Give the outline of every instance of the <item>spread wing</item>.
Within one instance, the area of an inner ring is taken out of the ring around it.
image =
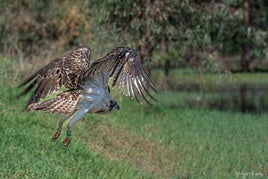
[[[32,88],[36,87],[36,88],[28,104],[30,104],[38,102],[40,98],[46,97],[46,96],[59,91],[60,87],[64,85],[66,88],[73,89],[77,89],[79,85],[78,80],[82,74],[89,69],[90,65],[90,49],[85,47],[81,46],[72,51],[68,54],[52,61],[50,63],[39,70],[23,82],[19,87],[28,85],[24,91],[21,95],[25,94],[31,90]]]
[[[66,114],[70,114],[74,112],[77,104],[78,103],[80,98],[79,96],[79,92],[76,90],[69,90],[71,91],[66,91],[57,95],[56,97],[39,103],[33,103],[28,106],[28,109],[33,110],[50,111],[48,112],[54,113],[58,113],[62,114],[62,113]]]
[[[95,75],[99,73],[104,73],[106,78],[105,81],[109,82],[107,78],[113,77],[112,86],[118,85],[125,95],[135,98],[138,103],[140,103],[139,96],[141,96],[144,101],[151,106],[150,99],[157,101],[151,94],[151,91],[157,92],[156,88],[143,68],[135,50],[130,48],[122,47],[118,47],[109,53],[104,57],[92,63],[91,67],[88,73]]]

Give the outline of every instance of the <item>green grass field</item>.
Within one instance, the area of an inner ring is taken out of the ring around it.
[[[36,112],[28,112],[23,110],[29,96],[19,98],[15,97],[19,92],[15,87],[21,78],[19,74],[15,73],[15,68],[8,59],[0,59],[1,79],[0,94],[0,129],[1,133],[0,144],[0,178],[230,178],[252,176],[250,177],[268,176],[268,127],[267,112],[258,115],[237,113],[232,112],[183,107],[177,104],[183,99],[193,95],[189,92],[163,92],[157,95],[159,102],[152,107],[138,105],[132,100],[115,95],[120,103],[120,110],[108,115],[88,115],[74,127],[72,143],[67,150],[61,146],[65,132],[56,143],[50,140],[57,127],[59,115]]]

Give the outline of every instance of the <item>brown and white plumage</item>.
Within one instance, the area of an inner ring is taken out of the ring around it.
[[[22,94],[24,94],[31,90],[32,88],[36,87],[35,91],[30,100],[29,104],[38,102],[42,98],[46,97],[46,96],[59,91],[60,87],[63,86],[70,89],[77,89],[79,85],[78,82],[79,77],[83,74],[89,69],[90,65],[90,61],[91,53],[90,49],[82,46],[80,46],[66,55],[55,59],[32,75],[22,83],[19,87],[24,86],[28,84],[28,86]]]
[[[125,95],[135,98],[137,102],[143,101],[151,106],[151,100],[157,100],[151,95],[151,91],[157,91],[154,85],[144,70],[142,66],[135,50],[127,47],[118,47],[110,52],[102,58],[90,64],[90,52],[89,48],[83,47],[78,47],[67,55],[56,59],[51,62],[46,66],[40,69],[24,82],[20,86],[28,85],[24,92],[25,93],[36,86],[36,88],[28,104],[28,109],[35,110],[48,111],[52,113],[63,113],[67,115],[60,121],[58,130],[53,137],[53,141],[59,137],[63,122],[70,116],[71,120],[68,125],[67,136],[64,141],[64,146],[68,146],[71,140],[70,139],[72,126],[82,118],[87,113],[99,113],[104,114],[120,108],[118,104],[112,97],[110,93],[108,83],[110,78],[112,78],[112,86],[118,85],[118,86]],[[42,101],[39,100],[53,93],[59,92],[60,86],[65,86],[68,90],[56,95],[54,98]]]
[[[54,98],[43,101],[45,102],[37,103],[33,103],[28,106],[29,109],[34,110],[47,111],[52,113],[56,113],[69,115],[70,114],[74,111],[79,100],[79,94],[77,90],[73,90],[69,91],[66,91],[59,94]]]

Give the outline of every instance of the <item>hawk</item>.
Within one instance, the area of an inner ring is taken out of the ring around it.
[[[109,79],[113,80],[110,83],[113,88],[116,84],[122,93],[135,99],[139,103],[144,102],[151,106],[151,101],[158,101],[152,96],[151,92],[157,92],[156,88],[143,68],[139,59],[137,53],[134,49],[126,47],[119,47],[114,49],[102,58],[91,63],[91,50],[84,46],[79,46],[68,54],[55,59],[40,69],[18,86],[21,87],[26,86],[21,95],[28,93],[31,89],[35,89],[27,105],[28,110],[46,111],[53,113],[66,114],[60,119],[57,130],[53,136],[52,141],[58,139],[61,133],[63,124],[68,118],[70,120],[67,126],[67,135],[63,142],[63,147],[68,147],[71,141],[72,131],[73,126],[88,113],[106,114],[115,110],[119,110],[119,106],[116,100],[111,95],[109,86]],[[61,93],[62,87],[66,89]]]

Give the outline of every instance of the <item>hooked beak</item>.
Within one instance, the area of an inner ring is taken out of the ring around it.
[[[119,110],[120,108],[120,107],[116,101],[113,100],[111,101],[110,110],[115,110],[113,109]]]
[[[116,101],[115,104],[113,107],[113,109],[115,109],[119,110],[120,108],[120,107]]]

